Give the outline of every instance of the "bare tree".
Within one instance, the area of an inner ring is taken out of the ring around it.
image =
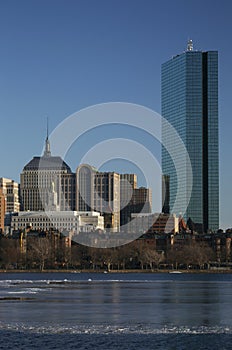
[[[175,266],[176,270],[180,264],[185,265],[187,269],[192,266],[193,266],[197,267],[201,269],[205,266],[204,265],[209,263],[209,261],[214,259],[214,253],[213,251],[208,245],[200,243],[194,242],[194,243],[183,245],[176,248],[175,247],[168,251],[167,254],[167,262],[171,263]]]
[[[118,269],[119,271],[120,267],[124,270],[128,267],[132,268],[136,260],[137,262],[137,258],[138,252],[137,254],[137,249],[133,243],[131,243],[118,247],[117,250],[117,263]]]
[[[112,267],[113,264],[116,263],[117,259],[117,254],[115,249],[113,248],[108,248],[104,249],[101,249],[101,254],[103,265],[107,267],[107,271],[110,271]]]
[[[189,246],[186,252],[188,254],[191,256],[191,262],[193,265],[197,265],[201,270],[203,268],[205,264],[208,264],[210,260],[214,260],[214,255],[213,251],[208,245],[200,243],[199,243]]]
[[[38,263],[41,271],[43,271],[45,267],[46,263],[51,262],[52,253],[53,251],[51,243],[51,240],[47,237],[35,237],[37,238],[32,238],[28,241],[28,245],[27,249],[28,255],[29,260],[33,263],[34,262]]]
[[[183,252],[181,248],[182,247],[175,248],[177,247],[172,247],[167,253],[167,259],[166,257],[167,262],[171,264],[177,270],[179,265],[184,263]]]
[[[145,255],[146,262],[149,264],[151,270],[153,271],[154,265],[158,268],[159,264],[164,260],[164,256],[163,253],[157,252],[156,250],[149,248],[147,248],[144,253]]]

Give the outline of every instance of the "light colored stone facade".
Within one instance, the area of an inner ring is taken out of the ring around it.
[[[13,180],[11,179],[5,178],[1,177],[3,178],[0,178],[0,187],[5,197],[5,212],[17,212],[20,210],[19,191],[19,184]]]
[[[54,186],[54,188],[57,195],[58,206],[61,211],[71,211],[75,209],[75,175],[70,168],[60,157],[52,156],[50,150],[50,145],[48,139],[46,139],[46,145],[44,153],[42,157],[34,157],[24,168],[20,177],[20,190],[23,210],[37,211],[44,210],[49,204],[49,198]]]
[[[93,232],[99,229],[104,231],[104,219],[99,213],[95,212],[88,212],[66,211],[50,211],[46,212],[42,211],[32,211],[30,212],[20,212],[12,216],[11,221],[11,231],[23,230],[30,226],[32,230],[48,231],[51,229],[57,230],[61,232],[68,232],[73,234],[77,234],[80,232]]]
[[[76,173],[76,209],[80,211],[83,210],[94,210],[101,213],[104,217],[105,221],[105,228],[113,232],[117,232],[120,231],[120,175],[114,172],[99,172],[93,167],[87,164],[83,164],[78,167]]]

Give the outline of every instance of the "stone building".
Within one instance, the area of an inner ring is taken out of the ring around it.
[[[47,136],[46,140],[44,153],[42,157],[35,156],[29,163],[25,165],[21,174],[21,180],[20,184],[22,207],[24,211],[33,211],[46,210],[49,206],[49,198],[54,188],[57,195],[59,210],[64,211],[71,211],[75,209],[75,175],[67,164],[60,157],[51,155],[50,144]]]

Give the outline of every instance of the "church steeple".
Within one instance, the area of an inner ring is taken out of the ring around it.
[[[48,134],[48,117],[47,119],[47,134],[45,144],[45,146],[44,155],[42,156],[46,157],[50,157],[51,155],[50,144]]]

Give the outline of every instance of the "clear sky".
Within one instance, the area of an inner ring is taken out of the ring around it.
[[[160,113],[160,74],[161,64],[173,56],[185,50],[188,38],[193,39],[195,50],[219,50],[220,155],[220,226],[224,228],[232,226],[232,213],[231,209],[232,187],[231,182],[232,164],[231,160],[232,100],[231,88],[232,76],[231,62],[232,50],[231,42],[232,28],[231,14],[232,10],[232,2],[228,0],[73,0],[0,0],[0,146],[1,161],[0,176],[12,178],[17,181],[24,165],[35,155],[41,154],[46,134],[46,117],[49,116],[50,132],[69,115],[85,107],[104,102],[117,101],[129,102],[144,105]],[[74,172],[80,156],[80,151],[71,152],[66,159]],[[118,133],[116,129],[97,135],[93,135],[83,143],[82,153],[88,143],[104,138],[102,134],[113,135]],[[126,164],[115,162],[113,170],[124,172],[131,169]],[[127,131],[119,129],[118,138]],[[150,142],[144,139],[143,143]]]

